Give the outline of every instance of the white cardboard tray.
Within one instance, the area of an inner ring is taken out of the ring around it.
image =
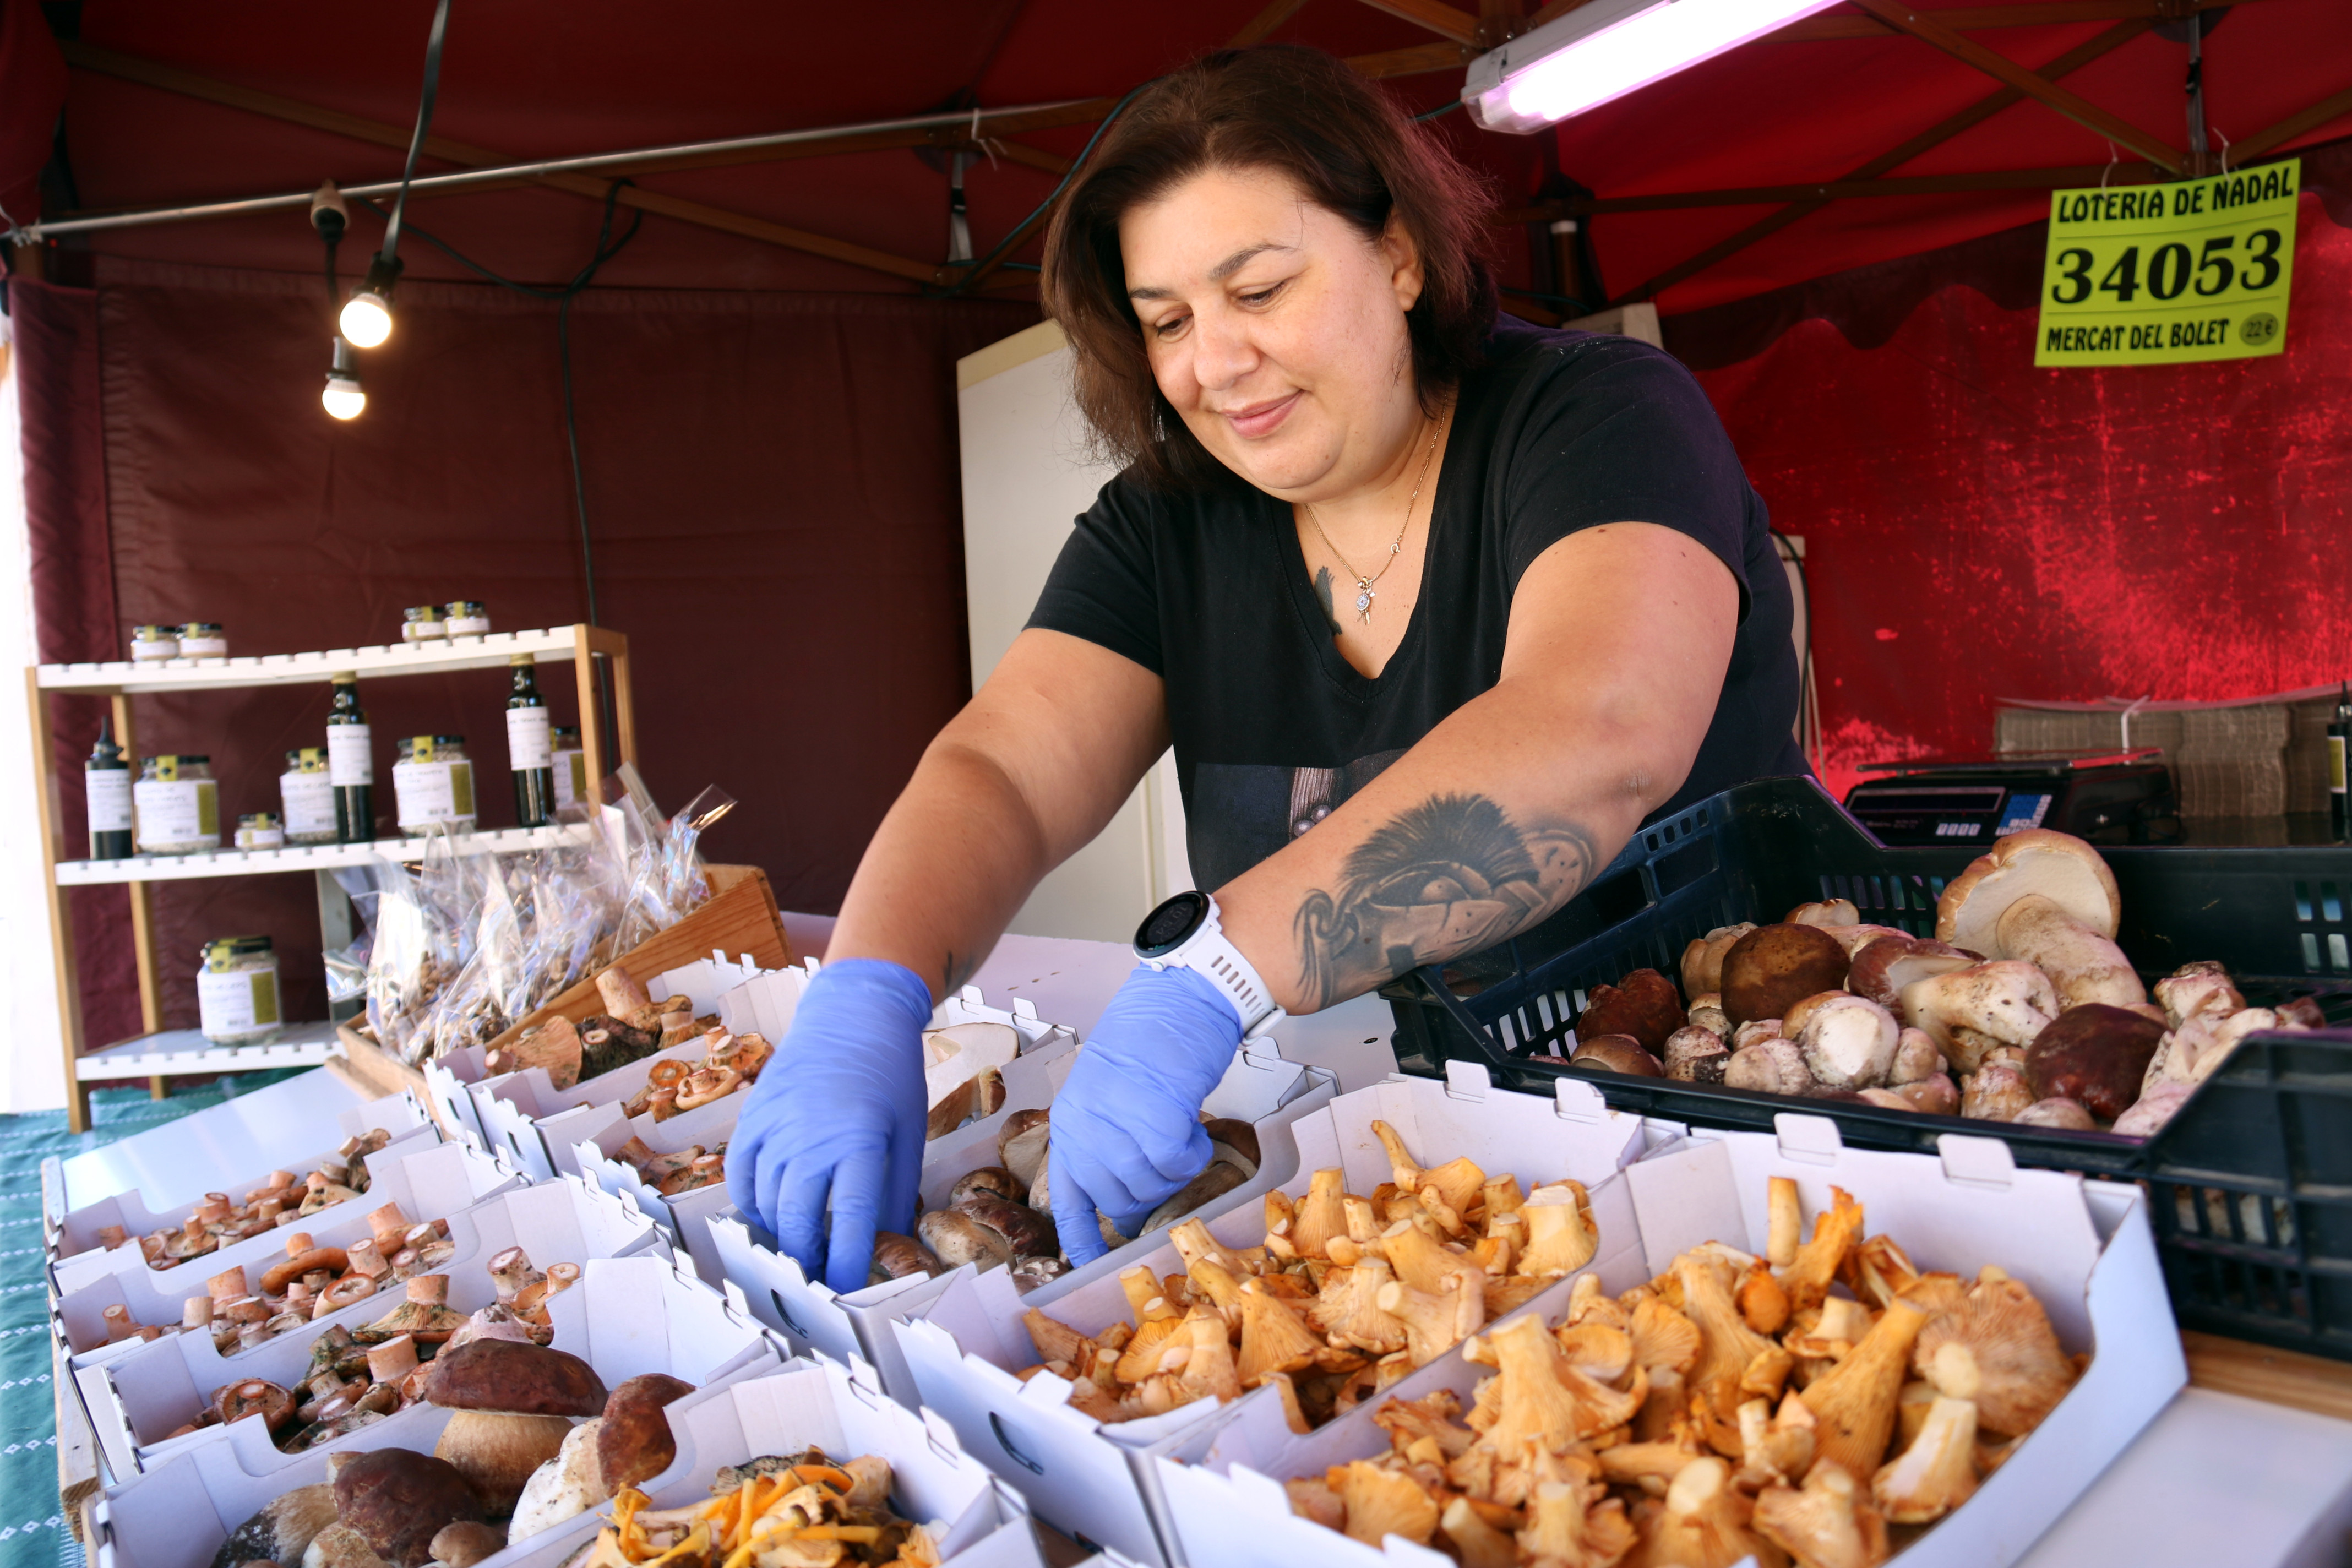
[[[180,1447],[217,1441],[236,1428],[210,1426],[174,1439],[166,1436],[196,1416],[216,1388],[236,1378],[259,1377],[289,1388],[309,1364],[312,1342],[331,1323],[353,1328],[382,1317],[404,1299],[398,1289],[384,1290],[253,1349],[223,1357],[206,1333],[178,1333],[73,1358],[74,1374],[110,1473],[121,1479]],[[495,1285],[487,1273],[488,1260],[509,1246],[521,1245],[536,1266],[651,1255],[667,1271],[667,1247],[657,1228],[623,1201],[574,1180],[520,1187],[449,1215],[457,1256],[440,1270],[449,1278],[448,1305],[469,1313],[495,1300]]]
[[[972,1265],[933,1279],[892,1280],[843,1295],[807,1277],[795,1260],[776,1251],[772,1237],[722,1200],[706,1226],[729,1285],[740,1289],[752,1313],[788,1336],[796,1348],[839,1358],[856,1353],[878,1367],[886,1390],[912,1407],[919,1397],[891,1323],[900,1317],[913,1315],[948,1289],[955,1275],[977,1272]],[[1194,1211],[1205,1220],[1237,1207],[1261,1204],[1264,1194],[1295,1175],[1297,1145],[1287,1128],[1329,1103],[1337,1085],[1328,1073],[1284,1060],[1275,1041],[1265,1038],[1239,1053],[1204,1107],[1211,1114],[1251,1121],[1258,1133],[1260,1170],[1249,1182]],[[1043,1050],[1006,1068],[1007,1105],[995,1116],[939,1141],[927,1153],[919,1195],[926,1207],[943,1205],[955,1182],[971,1170],[996,1163],[996,1136],[1013,1110],[1047,1105],[1075,1061],[1066,1052],[1045,1060]],[[1030,1294],[1025,1304],[1049,1302],[1096,1279],[1110,1278],[1160,1244],[1149,1235]]]
[[[137,1184],[78,1205],[44,1224],[47,1256],[56,1266],[110,1268],[126,1259],[144,1267],[137,1238],[169,1226],[176,1229],[208,1191],[227,1192],[235,1202],[265,1184],[272,1170],[287,1169],[299,1180],[330,1157],[344,1140],[381,1127],[393,1132],[393,1142],[370,1158],[370,1165],[436,1143],[440,1137],[430,1115],[412,1098],[402,1094],[362,1103],[338,1113],[336,1135],[310,1147],[317,1130],[299,1137],[279,1135],[289,1157],[266,1163],[251,1163],[263,1156],[250,1132],[255,1100],[294,1085],[291,1081],[243,1096],[111,1146],[117,1149],[176,1131],[182,1136],[152,1150],[152,1159],[131,1158],[115,1168],[119,1175],[138,1173]],[[130,1239],[110,1254],[98,1239],[100,1227],[121,1225]],[[68,1171],[67,1191],[89,1184],[89,1173],[77,1182]],[[210,1120],[234,1109],[239,1116],[216,1123]]]
[[[669,1468],[643,1486],[657,1509],[679,1506],[707,1496],[713,1474],[723,1466],[817,1446],[838,1458],[877,1453],[893,1465],[895,1503],[910,1517],[947,1521],[943,1557],[961,1568],[1044,1568],[1021,1500],[956,1447],[952,1432],[902,1409],[877,1393],[864,1370],[794,1363],[719,1387],[706,1387],[667,1407],[679,1452]],[[324,1479],[327,1449],[297,1457],[294,1464],[257,1476],[242,1469],[230,1449],[217,1447],[177,1458],[100,1504],[94,1551],[99,1568],[207,1568],[229,1531],[284,1491]],[[555,1568],[593,1536],[611,1512],[607,1504],[485,1559],[482,1568]],[[447,1415],[436,1410],[401,1433],[394,1446],[429,1452]],[[599,1365],[609,1386],[619,1377]]]
[[[107,1328],[101,1312],[108,1305],[129,1305],[134,1322],[176,1327],[185,1298],[206,1294],[206,1279],[235,1267],[245,1267],[253,1279],[287,1257],[286,1237],[297,1232],[309,1234],[317,1246],[341,1247],[371,1233],[367,1216],[387,1204],[397,1204],[411,1225],[448,1217],[492,1196],[525,1184],[521,1175],[459,1143],[398,1144],[369,1158],[370,1186],[358,1202],[345,1202],[163,1271],[148,1267],[135,1245],[83,1256],[54,1267],[52,1310],[61,1342],[76,1355],[107,1349]]]
[[[626,1194],[670,1231],[674,1244],[691,1257],[701,1278],[718,1288],[727,1268],[710,1228],[713,1217],[731,1208],[723,1183],[667,1198],[639,1179],[634,1168],[616,1156],[632,1135],[661,1152],[676,1152],[698,1144],[711,1150],[730,1140],[749,1091],[740,1091],[666,1121],[622,1116],[617,1102],[585,1107],[542,1121],[541,1133],[551,1147],[562,1146],[559,1160],[610,1191]],[[1015,1110],[1045,1105],[1068,1068],[1077,1037],[1067,1029],[1041,1020],[1024,1000],[1008,1012],[985,1005],[976,988],[969,987],[943,1002],[936,1016],[943,1025],[990,1022],[1011,1026],[1020,1037],[1019,1054],[1003,1069],[1007,1099],[997,1113],[926,1146],[926,1198],[939,1202],[952,1181],[978,1164],[993,1163],[995,1133]],[[801,970],[765,973],[722,998],[722,1019],[730,1003],[747,1027],[763,1027]],[[840,1360],[860,1352],[856,1344],[845,1342],[825,1347]],[[939,1184],[939,1198],[932,1198],[932,1172],[962,1160]],[[885,1387],[898,1392],[887,1363],[883,1363]]]
[[[1041,1521],[1150,1564],[1176,1563],[1171,1507],[1153,1460],[1164,1456],[1197,1459],[1220,1428],[1264,1405],[1281,1421],[1276,1391],[1261,1388],[1222,1408],[1205,1400],[1147,1420],[1104,1426],[1067,1405],[1071,1384],[1047,1373],[1022,1382],[1014,1374],[1038,1361],[1022,1317],[1038,1300],[1020,1297],[1000,1273],[954,1277],[934,1301],[897,1320],[894,1329],[924,1405],[944,1415],[966,1443],[1024,1491]],[[1656,1126],[1607,1109],[1589,1083],[1563,1079],[1553,1100],[1495,1090],[1482,1066],[1453,1063],[1448,1081],[1400,1077],[1345,1097],[1292,1124],[1298,1154],[1284,1192],[1303,1195],[1316,1169],[1341,1167],[1348,1191],[1369,1194],[1390,1175],[1390,1163],[1370,1122],[1387,1121],[1416,1157],[1432,1164],[1466,1154],[1490,1174],[1513,1173],[1526,1189],[1570,1177],[1588,1186],[1601,1239],[1591,1268],[1612,1291],[1640,1282],[1640,1237],[1621,1171],[1645,1153]],[[1130,1315],[1116,1276],[1097,1279],[1040,1309],[1089,1336]],[[1263,1205],[1255,1203],[1207,1221],[1210,1231],[1227,1246],[1250,1247],[1264,1241]],[[1459,1349],[1403,1380],[1395,1392],[1408,1398],[1450,1376],[1461,1363]],[[1162,1274],[1182,1268],[1174,1248],[1164,1243],[1129,1259]],[[1559,1311],[1573,1283],[1562,1280],[1521,1310]]]
[[[2186,1368],[2138,1189],[2053,1172],[2017,1169],[2000,1141],[1947,1134],[1937,1156],[1843,1149],[1834,1123],[1814,1116],[1781,1114],[1777,1135],[1696,1130],[1626,1173],[1644,1258],[1641,1278],[1662,1272],[1683,1249],[1717,1238],[1760,1254],[1766,1238],[1768,1177],[1795,1178],[1808,1217],[1830,1206],[1830,1186],[1841,1186],[1864,1203],[1869,1232],[1894,1236],[1921,1269],[1973,1274],[1995,1263],[2032,1289],[2069,1352],[2095,1351],[2088,1371],[2058,1408],[1974,1497],[1895,1559],[1906,1568],[2008,1568],[2060,1517],[2186,1383]],[[1385,1552],[1292,1515],[1281,1481],[1388,1448],[1368,1409],[1302,1439],[1241,1417],[1224,1426],[1202,1463],[1157,1465],[1184,1559],[1202,1568],[1358,1568],[1451,1561],[1392,1537]]]

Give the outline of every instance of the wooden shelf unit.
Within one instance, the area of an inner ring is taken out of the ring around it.
[[[163,1098],[170,1076],[265,1068],[322,1060],[331,1024],[290,1024],[285,1039],[266,1047],[210,1047],[190,1031],[164,1031],[150,884],[156,881],[308,871],[319,879],[322,930],[332,937],[339,907],[343,910],[341,946],[348,941],[348,910],[331,873],[338,868],[421,858],[424,840],[411,839],[102,861],[69,858],[62,839],[62,776],[56,759],[47,699],[68,695],[98,696],[110,700],[115,742],[137,767],[133,697],[280,685],[325,685],[333,673],[350,671],[368,679],[507,667],[517,653],[531,653],[539,664],[572,663],[577,694],[583,762],[591,782],[636,756],[626,637],[585,624],[415,645],[391,645],[222,659],[44,665],[27,670],[41,827],[70,1125],[77,1133],[89,1127],[91,1086],[100,1077],[146,1076],[154,1097]],[[87,1052],[67,892],[71,886],[127,885],[143,1028],[138,1037]],[[465,837],[467,847],[507,852],[562,843],[577,829],[501,830]],[[599,690],[610,692],[614,733],[606,733]]]

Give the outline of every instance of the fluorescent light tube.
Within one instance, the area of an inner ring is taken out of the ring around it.
[[[1477,58],[1470,67],[1462,96],[1478,124],[1491,131],[1528,133],[1575,116],[1840,3],[1836,0],[1591,0],[1575,10]]]

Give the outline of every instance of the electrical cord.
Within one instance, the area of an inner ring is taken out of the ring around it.
[[[959,297],[970,291],[971,280],[998,267],[1000,258],[1027,237],[1031,226],[1058,201],[1109,127],[1139,94],[1159,79],[1153,79],[1128,91],[1098,122],[1077,156],[1047,197],[1009,232],[1003,240],[985,258],[967,269],[962,279],[943,291],[946,297]]]
[[[1412,117],[1415,123],[1429,122],[1464,107],[1463,100],[1455,99],[1433,110]]]
[[[429,35],[418,115],[404,169],[401,186],[393,207],[380,255],[387,263],[394,259],[404,215],[405,199],[430,123],[437,96],[437,84],[450,0],[438,0]]]
[[[633,183],[623,179],[609,186],[593,257],[568,283],[556,289],[534,286],[510,279],[480,264],[429,231],[413,224],[407,226],[419,237],[483,279],[524,296],[558,304],[559,353],[566,440],[572,477],[585,581],[589,624],[601,626],[590,524],[584,492],[584,475],[577,437],[569,323],[570,303],[588,288],[602,267],[619,254],[638,234],[644,216],[643,209],[635,209],[631,226],[614,241],[612,231],[621,188]],[[378,203],[356,197],[360,205],[381,216],[386,216]]]

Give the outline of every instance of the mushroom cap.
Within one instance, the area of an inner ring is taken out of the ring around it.
[[[512,1415],[586,1417],[602,1413],[608,1392],[588,1363],[564,1352],[511,1340],[477,1339],[436,1356],[425,1386],[425,1402],[446,1408]]]
[[[2037,1126],[2070,1131],[2095,1131],[2097,1124],[2089,1112],[2076,1100],[2061,1097],[2050,1097],[2034,1102],[2011,1119],[2013,1124]]]
[[[314,1536],[337,1521],[332,1489],[323,1483],[292,1489],[267,1504],[233,1531],[214,1559],[212,1568],[238,1568],[245,1563],[264,1560],[288,1565],[299,1564]]]
[[[1818,927],[1783,923],[1760,927],[1740,938],[1723,957],[1721,994],[1724,1009],[1735,1024],[1785,1016],[1787,1008],[1805,997],[1843,987],[1851,963],[1843,947],[1835,938]]]
[[[2006,836],[1947,886],[1937,903],[1937,940],[1997,956],[2000,952],[1995,930],[2000,916],[2019,898],[2035,893],[2050,898],[2076,921],[2111,940],[2120,922],[2120,898],[2112,871],[2094,847],[2076,837],[2051,830],[2032,829]]]
[[[448,1462],[404,1448],[387,1448],[348,1456],[333,1476],[333,1493],[340,1522],[358,1531],[377,1553],[396,1568],[419,1568],[431,1558],[430,1542],[445,1525],[463,1520],[479,1521],[485,1517],[485,1503],[467,1479]]]
[[[1872,939],[1854,952],[1845,984],[1847,989],[1893,1011],[1904,985],[1927,975],[1969,966],[1973,961],[1946,943],[1898,932]]]
[[[2165,1034],[2164,1026],[2129,1009],[2093,1002],[2067,1009],[2037,1034],[2026,1050],[2024,1068],[2030,1088],[2040,1100],[2062,1097],[2081,1104],[2093,1117],[2113,1121],[2139,1098],[2147,1068]]]
[[[1622,1034],[1600,1034],[1588,1038],[1580,1035],[1571,1063],[1589,1063],[1612,1072],[1638,1076],[1664,1077],[1664,1065],[1634,1037]]]
[[[615,1495],[624,1486],[635,1486],[662,1473],[676,1458],[676,1441],[665,1407],[697,1390],[694,1385],[667,1374],[649,1373],[629,1378],[614,1389],[605,1404],[595,1440],[598,1469],[605,1494]]]
[[[1662,1050],[1668,1037],[1688,1022],[1675,984],[1654,968],[1639,968],[1628,973],[1615,985],[1601,984],[1593,990],[1577,1023],[1579,1035],[1622,1035],[1631,1037],[1645,1050],[1654,1054]]]

